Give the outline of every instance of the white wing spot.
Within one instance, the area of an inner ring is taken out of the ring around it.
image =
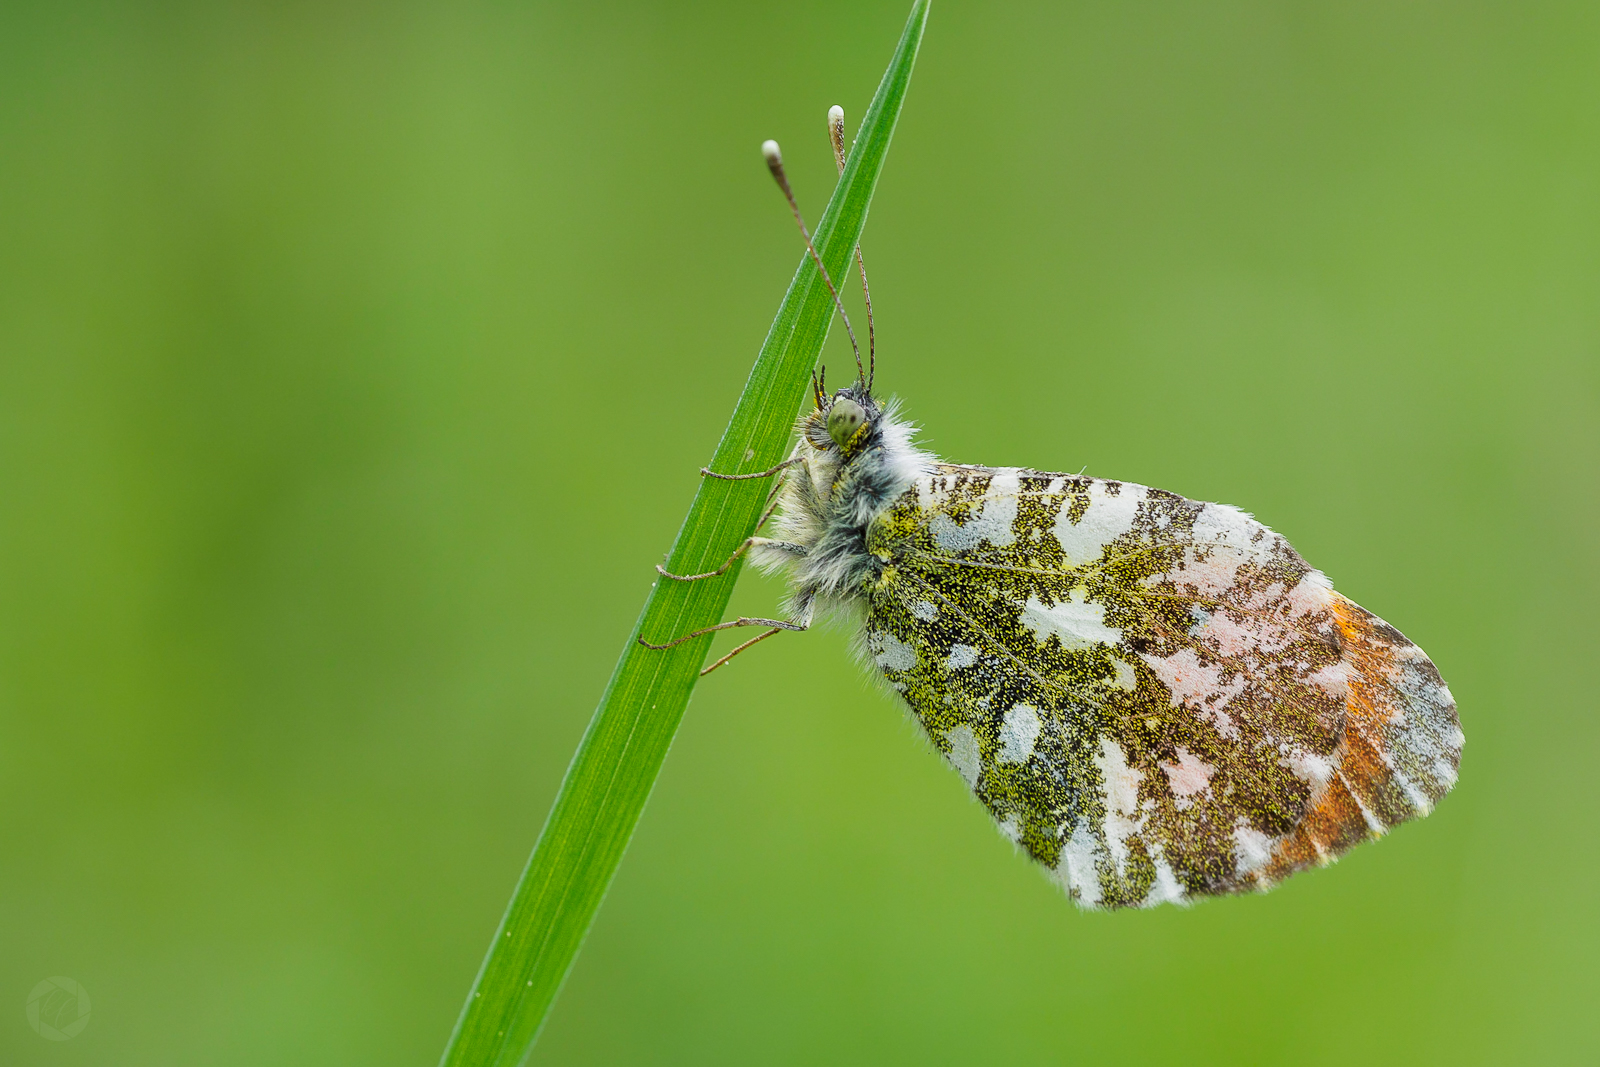
[[[1264,528],[1247,513],[1232,505],[1207,502],[1199,511],[1192,528],[1194,541],[1198,543],[1225,543],[1237,546],[1253,544],[1253,536],[1256,531]],[[1270,546],[1262,545],[1258,552],[1263,557],[1270,556]]]
[[[1176,764],[1163,761],[1157,764],[1167,776],[1178,810],[1186,810],[1193,802],[1193,798],[1209,790],[1211,777],[1216,773],[1216,767],[1199,758],[1182,746],[1176,748],[1179,760]]]
[[[1297,620],[1317,612],[1325,610],[1332,601],[1332,581],[1319,571],[1310,571],[1285,595],[1285,603],[1289,610],[1289,619]]]
[[[1057,878],[1067,886],[1072,895],[1084,905],[1091,907],[1097,905],[1101,899],[1101,887],[1096,867],[1096,857],[1099,847],[1085,820],[1080,818],[1075,825],[1073,833],[1063,849],[1056,870]]]
[[[1124,873],[1128,853],[1126,840],[1141,828],[1142,821],[1134,818],[1138,811],[1138,791],[1142,776],[1141,772],[1128,766],[1123,750],[1113,738],[1101,735],[1100,751],[1092,760],[1102,776],[1105,800],[1104,835],[1108,849],[1119,873]]]
[[[1392,778],[1400,787],[1421,817],[1425,817],[1431,813],[1433,805],[1427,796],[1412,782],[1408,776],[1396,768],[1391,772]]]
[[[1140,903],[1140,907],[1149,908],[1163,903],[1186,904],[1187,900],[1186,892],[1175,876],[1173,869],[1157,846],[1153,860],[1155,871],[1155,880],[1147,895]]]
[[[1206,665],[1201,663],[1195,651],[1187,647],[1164,659],[1145,653],[1139,654],[1168,689],[1174,706],[1188,705],[1202,717],[1212,719],[1220,736],[1230,739],[1237,736],[1238,729],[1224,709],[1231,699],[1244,690],[1246,682],[1242,674],[1231,683],[1222,683],[1222,664]]]
[[[884,670],[904,671],[915,667],[917,663],[917,655],[913,646],[887,633],[880,633],[875,636],[878,649],[874,659]]]
[[[946,669],[955,670],[973,666],[978,660],[978,649],[974,646],[958,644],[953,646],[951,651],[945,663]]]
[[[1330,760],[1317,754],[1297,749],[1285,757],[1281,762],[1303,781],[1313,786],[1313,795],[1320,795],[1321,790],[1333,775],[1334,767]]]
[[[1103,482],[1090,482],[1088,490],[1089,504],[1078,522],[1073,523],[1068,513],[1072,510],[1070,501],[1063,501],[1054,526],[1054,532],[1069,566],[1077,566],[1099,559],[1106,545],[1132,529],[1140,503],[1145,499],[1146,488],[1125,483],[1117,496],[1108,495]]]
[[[1298,639],[1296,633],[1289,628],[1259,617],[1239,623],[1226,609],[1208,613],[1196,607],[1191,609],[1197,620],[1189,632],[1195,640],[1203,641],[1224,656],[1235,657],[1252,653],[1277,653]]]
[[[1014,524],[1018,513],[1019,474],[1014,470],[1001,470],[992,477],[985,493],[983,506],[979,514],[963,525],[942,512],[934,515],[928,526],[939,548],[953,552],[970,550],[985,541],[997,546],[1008,546],[1015,542]]]
[[[927,622],[935,620],[939,614],[938,606],[927,600],[918,600],[911,603],[909,610],[911,615],[921,621]]]
[[[1037,709],[1025,704],[1019,704],[1005,713],[1004,722],[999,735],[1002,742],[1002,749],[997,758],[1001,764],[1023,763],[1031,757],[1041,729],[1041,722]]]
[[[1105,625],[1105,610],[1102,604],[1085,600],[1083,589],[1073,589],[1069,599],[1048,607],[1035,596],[1031,596],[1025,604],[1020,622],[1035,632],[1042,643],[1052,633],[1057,634],[1064,649],[1084,648],[1098,644],[1115,645],[1121,640],[1121,630]]]
[[[1342,701],[1347,699],[1349,694],[1349,683],[1353,674],[1353,664],[1342,659],[1307,676],[1307,680],[1321,689],[1329,696]]]
[[[1113,656],[1112,661],[1115,674],[1111,684],[1116,688],[1132,692],[1137,686],[1137,677],[1133,668],[1128,664],[1119,658]]]
[[[1249,825],[1244,816],[1239,816],[1232,833],[1235,842],[1236,864],[1236,874],[1243,877],[1265,868],[1271,860],[1272,838]]]
[[[949,730],[945,735],[945,740],[950,744],[949,760],[971,788],[975,788],[980,768],[980,755],[977,741],[970,727],[963,725]]]

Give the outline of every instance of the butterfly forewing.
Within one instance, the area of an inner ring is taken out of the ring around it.
[[[1461,741],[1452,698],[1428,659],[1399,633],[1341,596],[1280,537],[1239,510],[1132,484],[1029,471],[937,465],[869,526],[866,548],[886,564],[870,592],[866,640],[879,667],[1005,832],[1086,905],[1118,908],[1263,887],[1428,809],[1454,783]]]

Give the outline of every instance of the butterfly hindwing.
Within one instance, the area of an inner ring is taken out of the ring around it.
[[[1283,539],[1238,510],[1132,484],[1045,473],[937,465],[867,528],[867,549],[886,564],[869,594],[866,640],[876,663],[1005,832],[1087,906],[1145,905],[1266,886],[1428,809],[1454,782],[1461,741],[1451,696],[1425,655],[1396,631],[1338,594]]]

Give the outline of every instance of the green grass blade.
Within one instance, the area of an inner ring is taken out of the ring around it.
[[[662,580],[655,584],[581,743],[441,1061],[447,1067],[482,1067],[518,1064],[526,1056],[592,921],[645,805],[711,644],[710,634],[666,652],[646,650],[635,641],[641,634],[658,643],[721,620],[738,573],[737,565],[724,578],[687,583]],[[835,312],[827,289],[809,255],[802,258],[711,463],[711,469],[732,474],[768,469],[782,459],[814,365]],[[928,13],[929,0],[916,0],[895,53],[866,114],[846,166],[814,234],[814,244],[832,279],[845,279],[898,118]],[[675,573],[702,573],[719,566],[754,529],[771,482],[703,479],[666,564]]]

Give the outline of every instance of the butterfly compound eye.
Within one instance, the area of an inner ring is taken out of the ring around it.
[[[843,449],[866,421],[866,412],[862,406],[847,397],[839,397],[833,404],[828,415],[827,426],[830,437]]]

